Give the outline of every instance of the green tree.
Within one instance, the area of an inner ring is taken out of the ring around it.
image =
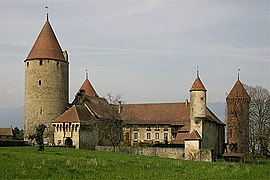
[[[45,129],[47,128],[46,125],[42,124],[40,124],[36,126],[36,130],[34,134],[32,135],[30,135],[31,142],[34,138],[35,139],[38,145],[38,151],[43,151],[44,149],[44,144],[43,137]]]
[[[21,131],[18,127],[14,127],[16,128],[13,128],[13,134],[14,140],[23,140],[24,136],[24,131],[22,128]]]

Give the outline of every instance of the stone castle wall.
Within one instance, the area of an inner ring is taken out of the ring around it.
[[[119,152],[123,152],[131,154],[143,155],[148,156],[156,156],[160,157],[177,159],[188,160],[202,161],[211,162],[213,159],[213,155],[211,150],[206,149],[202,150],[198,150],[198,152],[194,152],[199,154],[197,155],[195,159],[189,158],[187,157],[185,152],[185,148],[170,148],[150,147],[116,147],[116,151]],[[107,152],[113,152],[114,150],[115,149],[111,146],[97,146],[96,145],[95,150]]]
[[[29,139],[28,138],[29,134],[33,134],[35,130],[35,126],[42,123],[46,125],[48,129],[46,130],[45,135],[46,140],[50,142],[54,142],[51,136],[49,139],[49,135],[54,133],[49,133],[52,129],[51,125],[51,121],[63,113],[68,102],[69,94],[69,76],[68,78],[69,70],[69,65],[67,61],[47,60],[25,60],[25,81],[24,104],[24,116],[25,140]]]

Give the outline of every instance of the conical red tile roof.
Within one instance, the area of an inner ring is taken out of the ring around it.
[[[197,77],[194,82],[190,90],[191,91],[206,91],[206,89],[203,84],[199,77]]]
[[[84,90],[85,91],[85,95],[90,96],[98,97],[97,93],[96,92],[88,79],[86,79],[80,88],[80,90]]]
[[[227,97],[228,98],[241,97],[246,98],[250,98],[243,85],[240,80],[237,80],[232,89]]]
[[[31,50],[26,59],[28,60],[33,59],[39,59],[37,58],[44,59],[52,59],[61,60],[65,61],[62,50],[58,41],[50,24],[48,20],[47,20],[44,25],[33,46]]]

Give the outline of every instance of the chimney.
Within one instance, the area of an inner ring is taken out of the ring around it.
[[[118,101],[119,104],[118,109],[118,113],[120,114],[122,109],[121,105],[121,101]]]
[[[188,102],[189,103],[187,98],[185,101],[185,105],[188,106]]]

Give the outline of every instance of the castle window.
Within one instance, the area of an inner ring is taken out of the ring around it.
[[[138,125],[134,125],[134,127],[133,125],[134,131],[138,131],[139,130]]]
[[[77,123],[75,127],[75,132],[79,131],[78,130],[79,125]]]
[[[155,133],[155,138],[156,140],[159,139],[159,133]]]
[[[151,133],[147,133],[147,139],[151,139]]]
[[[164,133],[164,140],[168,140],[168,133]]]
[[[59,130],[59,124],[57,124],[56,129],[58,133]]]
[[[42,108],[40,108],[40,114],[44,113],[43,112]]]
[[[43,63],[42,59],[41,61],[40,59],[39,64],[42,65]]]
[[[27,64],[27,68],[29,66],[29,62],[27,62],[26,66]]]
[[[74,130],[74,123],[72,126],[72,133]]]
[[[203,100],[203,97],[201,97],[201,100]]]
[[[41,85],[41,80],[39,80],[39,85]]]
[[[59,64],[61,63],[57,62],[57,66],[61,65]]]
[[[62,130],[62,124],[60,124],[60,133]]]
[[[164,128],[164,131],[168,131],[168,127],[167,124]]]
[[[159,131],[160,130],[159,125],[156,125],[155,130],[155,131]]]
[[[146,130],[149,131],[151,131],[151,126],[147,126]]]
[[[138,138],[138,133],[134,133],[134,139],[137,140]]]

